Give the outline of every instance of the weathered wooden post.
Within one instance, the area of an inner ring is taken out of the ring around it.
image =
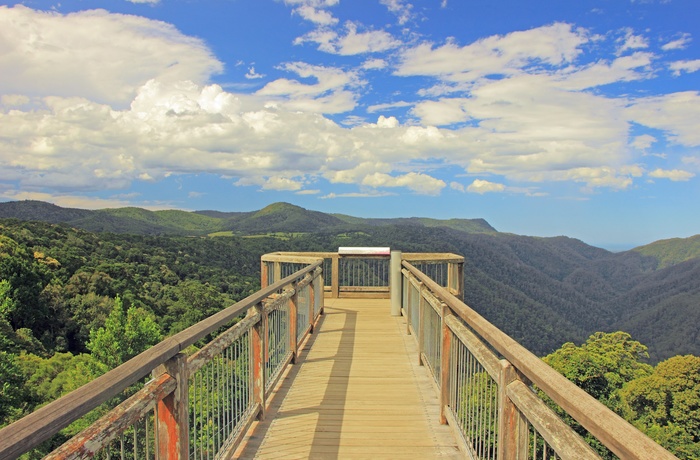
[[[251,330],[252,352],[252,360],[251,360],[253,383],[253,399],[255,404],[259,406],[258,420],[264,420],[266,403],[265,398],[265,362],[267,345],[266,342],[267,335],[266,324],[266,315],[262,304],[258,304],[250,310],[260,314],[260,319]]]
[[[317,281],[316,270],[311,273],[312,277],[311,281],[309,285],[310,292],[309,299],[308,312],[309,330],[309,334],[312,334],[314,330],[314,317],[316,297],[316,287]]]
[[[297,339],[298,335],[298,307],[299,293],[298,282],[293,284],[294,293],[288,301],[289,311],[289,343],[291,354],[291,361],[294,365],[296,363],[298,347]]]
[[[273,282],[281,281],[282,277],[282,263],[277,261],[275,261],[273,265],[273,269],[274,277]]]
[[[339,298],[339,259],[340,258],[339,254],[334,254],[332,258],[332,262],[331,285],[331,298]]]
[[[448,262],[448,287],[454,296],[463,301],[464,289],[464,281],[463,262]]]
[[[183,353],[179,353],[153,371],[152,375],[156,377],[166,373],[176,379],[176,387],[174,391],[158,402],[155,410],[158,458],[177,459],[184,460],[189,458],[189,433],[187,355]]]
[[[413,276],[412,274],[405,280],[408,284],[407,296],[406,307],[406,331],[407,335],[411,335],[411,324],[413,312],[412,313],[413,290],[413,285],[411,277]]]
[[[390,251],[390,287],[391,309],[391,316],[401,316],[402,296],[402,268],[401,264],[402,258],[402,251]]]
[[[269,274],[268,270],[269,264],[265,261],[261,261],[261,288],[264,288],[268,286]]]
[[[317,278],[318,285],[317,294],[319,297],[319,304],[320,302],[319,311],[319,315],[324,314],[325,290],[325,280],[326,278],[323,269],[319,267],[321,271],[319,276]]]
[[[416,314],[418,315],[418,331],[415,331],[418,336],[418,362],[419,366],[423,366],[424,364],[423,360],[425,335],[425,323],[424,318],[426,306],[425,293],[426,288],[422,282],[420,281],[418,291],[419,295],[418,304],[418,310]]]
[[[449,404],[450,398],[450,361],[452,341],[452,334],[447,324],[446,319],[448,315],[452,314],[448,306],[444,302],[441,305],[441,321],[442,343],[441,356],[440,379],[440,424],[447,424],[446,409]]]
[[[514,366],[506,360],[501,360],[501,369],[499,381],[499,403],[498,454],[497,458],[503,460],[526,460],[528,455],[528,446],[529,438],[528,434],[527,421],[507,394],[507,388],[510,383],[516,380],[520,380],[518,373]]]

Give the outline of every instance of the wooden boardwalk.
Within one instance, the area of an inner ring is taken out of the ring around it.
[[[450,428],[438,422],[439,409],[435,388],[425,368],[418,366],[415,340],[406,334],[405,317],[391,317],[389,301],[373,299],[326,299],[325,313],[318,331],[312,335],[298,361],[279,384],[272,405],[263,422],[256,422],[237,454],[241,458],[275,459],[312,458],[332,459],[385,458],[462,458]]]

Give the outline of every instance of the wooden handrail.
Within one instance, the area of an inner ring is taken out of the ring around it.
[[[480,315],[405,260],[401,265],[406,269],[443,301],[455,315],[459,317],[526,377],[614,453],[621,458],[652,460],[677,458],[669,452],[590,395],[570,381],[539,358],[489,322]]]
[[[32,413],[0,430],[0,459],[8,459],[15,458],[46,440],[62,429],[149,374],[154,369],[197,341],[228,323],[285,286],[301,278],[321,265],[323,261],[315,258],[315,262],[292,275],[276,282],[200,322],[166,339],[112,370],[74,391],[38,409]]]

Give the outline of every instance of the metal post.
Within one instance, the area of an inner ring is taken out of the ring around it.
[[[391,313],[392,316],[401,316],[402,277],[401,268],[402,255],[401,251],[391,251],[390,256],[390,279]]]

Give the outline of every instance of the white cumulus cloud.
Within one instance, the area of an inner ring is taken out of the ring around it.
[[[222,71],[223,65],[212,54],[203,41],[182,34],[172,25],[142,17],[111,13],[104,10],[89,10],[64,15],[59,13],[37,11],[18,5],[14,7],[0,6],[0,40],[3,50],[0,54],[0,93],[33,96],[83,97],[99,102],[121,105],[130,103],[141,84],[155,78],[165,81],[191,80],[202,83],[207,81],[211,75]]]
[[[656,169],[648,173],[649,177],[657,178],[661,178],[668,179],[672,181],[688,181],[696,175],[690,172],[676,169],[670,170]]]
[[[491,182],[486,180],[476,179],[466,189],[468,192],[482,194],[486,193],[501,192],[505,191],[505,187],[503,184]]]

